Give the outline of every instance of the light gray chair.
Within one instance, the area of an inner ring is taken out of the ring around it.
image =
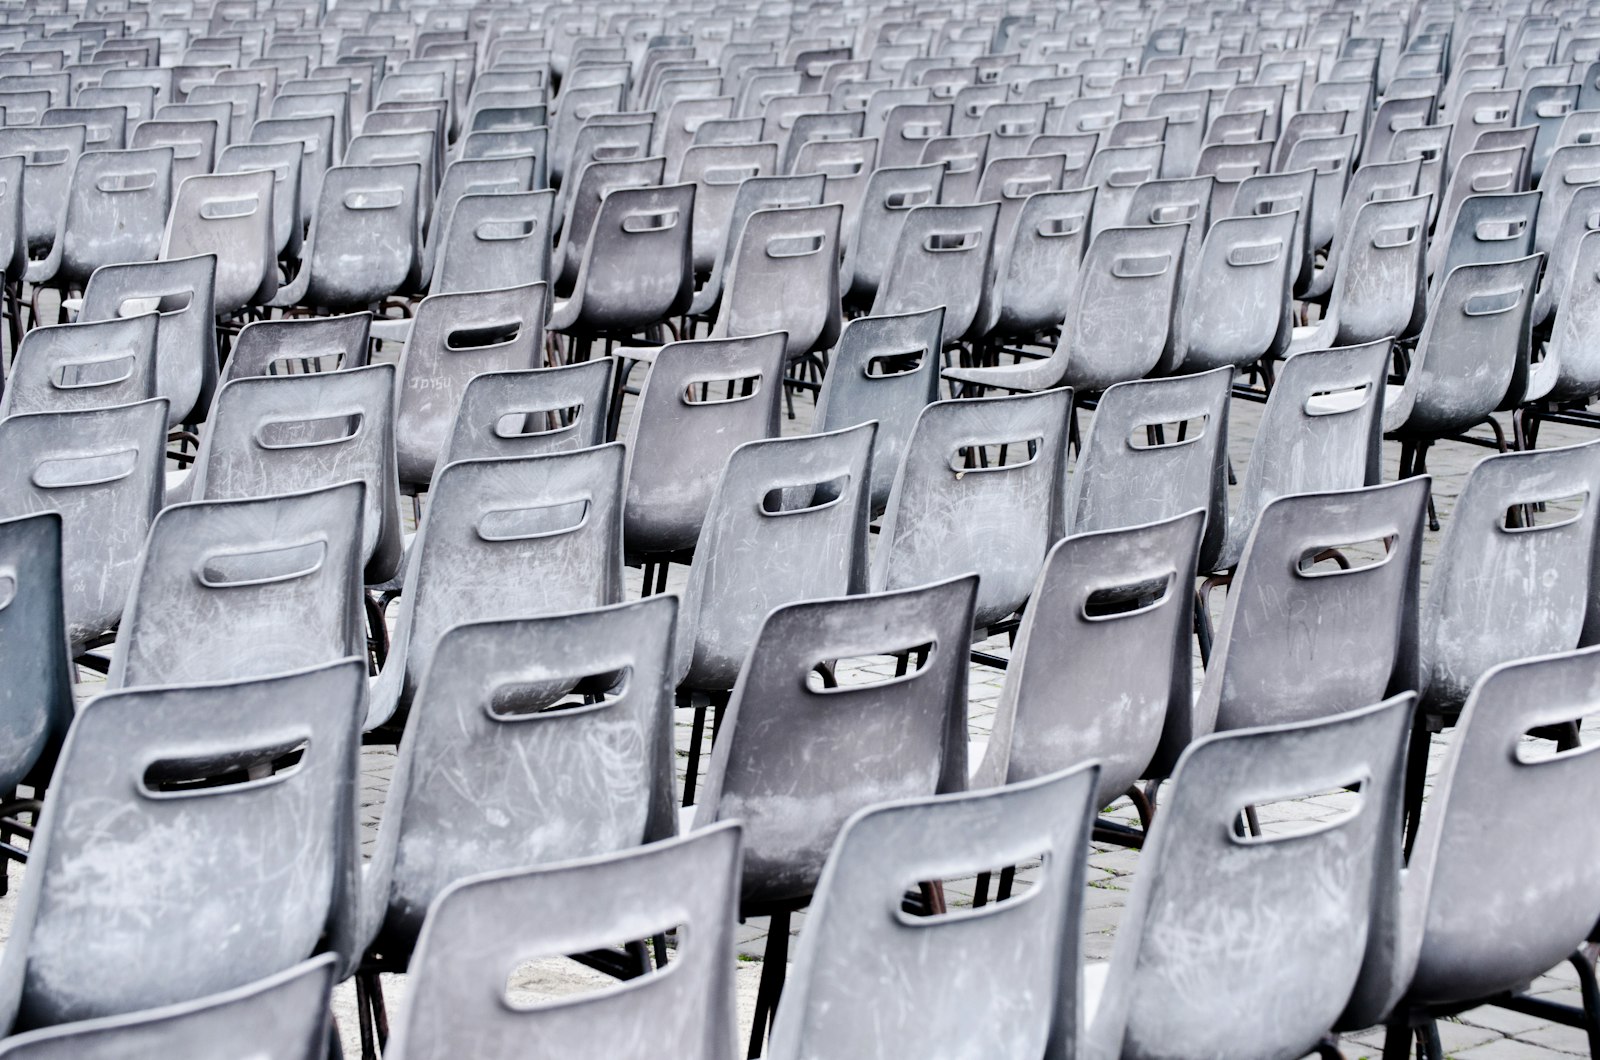
[[[231,316],[248,306],[264,305],[278,292],[276,233],[273,209],[275,186],[270,170],[223,174],[202,174],[184,179],[177,187],[161,244],[161,258],[186,258],[210,254],[215,260],[213,283],[213,311],[220,317]]]
[[[16,352],[0,403],[0,417],[30,413],[75,411],[124,405],[155,398],[157,394],[157,313],[151,312],[123,319],[35,328],[24,337]]]
[[[366,582],[378,585],[392,578],[403,561],[394,440],[394,365],[379,364],[336,372],[235,379],[219,389],[212,415],[205,425],[188,495],[194,500],[221,500],[268,496],[359,480],[366,486],[362,520],[359,527]]]
[[[274,253],[280,258],[298,260],[303,244],[305,221],[301,206],[300,184],[302,177],[301,159],[305,149],[301,143],[248,143],[242,137],[222,150],[215,172],[219,174],[238,173],[264,170],[273,173],[273,195]]]
[[[1600,901],[1587,883],[1598,873],[1596,819],[1584,809],[1590,795],[1600,790],[1600,764],[1591,745],[1550,747],[1528,737],[1563,728],[1591,711],[1600,674],[1600,648],[1504,663],[1487,671],[1474,685],[1435,781],[1404,876],[1402,916],[1393,944],[1394,987],[1386,1050],[1405,1050],[1413,1028],[1426,1046],[1417,1055],[1443,1060],[1434,1020],[1485,1003],[1515,1008],[1528,982],[1570,958],[1583,991],[1584,1009],[1539,1013],[1585,1029],[1592,1044],[1598,1031],[1593,963],[1580,951],[1600,917]],[[1522,808],[1539,807],[1541,827],[1531,828]]]
[[[1225,544],[1210,569],[1225,570],[1236,565],[1261,510],[1273,499],[1291,494],[1350,489],[1379,483],[1381,475],[1383,413],[1387,394],[1385,387],[1392,345],[1388,338],[1363,345],[1293,354],[1281,363],[1261,417],[1241,483],[1241,499],[1229,511]]]
[[[1403,740],[1413,698],[1407,694],[1367,708],[1319,720],[1218,734],[1201,740],[1185,751],[1140,857],[1143,867],[1121,921],[1110,961],[1086,967],[1084,1001],[1085,1055],[1099,1060],[1153,1056],[1301,1057],[1313,1051],[1340,1019],[1355,992],[1364,989],[1379,962],[1368,927],[1400,871],[1399,827]],[[1244,808],[1357,784],[1361,789],[1355,808],[1314,831],[1241,837],[1234,826]],[[1217,924],[1245,924],[1239,931],[1219,931]]]
[[[332,1027],[330,1003],[335,961],[327,953],[250,984],[191,1001],[133,1013],[71,1023],[17,1035],[0,1042],[0,1057],[16,1060],[125,1060],[130,1057],[165,1057],[171,1060],[214,1060],[219,1056],[258,1056],[265,1060],[319,1060],[325,1055]]]
[[[688,313],[692,317],[704,319],[712,316],[724,292],[724,278],[734,256],[747,219],[757,211],[821,205],[826,178],[820,174],[750,177],[740,183],[726,225],[726,242],[719,248],[708,278],[696,291]],[[841,284],[847,272],[848,265],[841,266]]]
[[[1297,214],[1281,212],[1256,217],[1227,217],[1215,221],[1207,232],[1192,284],[1176,302],[1171,335],[1171,367],[1186,372],[1205,371],[1224,366],[1247,368],[1265,358],[1279,358],[1289,345],[1292,318],[1290,301],[1293,273],[1291,269]]]
[[[938,399],[938,391],[943,307],[886,317],[860,316],[847,323],[829,356],[831,364],[819,393],[812,429],[823,433],[871,421],[877,421],[870,478],[872,510],[874,517],[884,512],[905,446],[923,409]]]
[[[944,305],[943,339],[948,343],[965,338],[978,321],[977,315],[990,274],[999,209],[998,201],[967,206],[928,205],[913,209],[905,221],[872,305],[871,316],[881,316],[920,311]]]
[[[770,1053],[776,1060],[821,1056],[990,1053],[1009,1056],[1054,1056],[1070,1053],[1078,1023],[1079,934],[1084,898],[1085,851],[1098,767],[1090,764],[995,790],[902,801],[861,810],[844,825],[822,875],[772,1034]],[[949,878],[970,870],[1042,855],[1045,864],[1026,896],[965,915],[921,918],[899,912],[907,881]]]
[[[89,278],[77,318],[80,323],[114,320],[134,312],[158,312],[160,316],[155,348],[156,394],[169,400],[169,426],[199,422],[208,414],[219,375],[214,304],[215,257],[207,255],[191,258],[100,266]]]
[[[856,811],[885,801],[962,791],[966,781],[967,647],[978,580],[971,574],[909,590],[792,604],[770,613],[744,666],[714,746],[703,798],[692,810],[697,831],[720,821],[742,820],[746,836],[740,905],[742,916],[771,914],[766,956],[751,1043],[764,1037],[783,982],[790,913],[812,895],[840,829]],[[828,679],[833,661],[870,654],[901,655],[900,677],[840,685]]]
[[[439,248],[429,290],[435,294],[520,286],[550,279],[550,252],[553,194],[547,190],[464,195],[456,202]]]
[[[152,523],[126,605],[106,683],[112,688],[184,684],[271,675],[361,655],[366,651],[359,534],[365,486],[357,480],[321,489],[258,499],[195,502],[166,507]]]
[[[293,279],[281,286],[269,304],[278,308],[302,305],[346,312],[363,310],[400,290],[409,277],[420,271],[421,213],[421,166],[415,162],[387,165],[331,167],[323,174],[300,268]]]
[[[378,972],[405,969],[431,903],[454,882],[471,876],[616,853],[677,834],[673,771],[671,668],[677,599],[660,597],[593,610],[456,625],[441,636],[416,697],[387,797],[374,857],[364,867],[361,938],[368,953],[360,973],[364,991],[375,993]]]
[[[613,444],[589,449],[513,458],[465,460],[440,469],[431,486],[431,500],[408,554],[394,643],[376,684],[367,729],[378,728],[406,709],[425,675],[442,634],[464,621],[524,618],[604,606],[622,601],[623,587],[621,546],[623,445]]]
[[[358,852],[356,786],[366,669],[361,660],[349,659],[310,670],[219,684],[118,691],[96,698],[79,712],[58,763],[50,798],[39,825],[10,940],[0,963],[0,1021],[14,1032],[190,1001],[283,971],[325,948],[349,964]],[[136,967],[119,958],[134,938],[141,954]],[[278,772],[275,764],[294,751],[300,755],[294,768]],[[151,842],[159,843],[164,857],[151,858]],[[275,835],[286,838],[283,845],[262,840]]]
[[[833,345],[840,331],[839,233],[843,206],[834,204],[756,211],[747,216],[724,273],[722,300],[710,338],[732,338],[780,332],[785,336],[786,359],[792,363]]]
[[[410,967],[411,998],[389,1054],[414,1060],[455,1052],[486,1060],[505,1060],[524,1055],[529,1041],[560,1042],[565,1055],[617,1056],[637,1046],[640,1032],[674,1055],[730,1060],[736,1055],[731,953],[740,880],[741,831],[731,823],[635,850],[541,867],[496,873],[456,882],[434,902]],[[573,953],[616,944],[618,933],[648,934],[668,924],[680,927],[680,944],[672,963],[616,989],[531,1005],[507,1003],[507,980],[530,953]]]
[[[985,300],[978,313],[984,331],[990,340],[1026,340],[1041,336],[1063,323],[1071,307],[1090,231],[1095,189],[1084,189],[1041,191],[1028,196],[1014,218],[1011,231],[1001,233],[1003,246],[994,263],[994,283],[985,287]]]
[[[937,402],[926,407],[919,416],[895,480],[873,558],[872,587],[879,592],[927,584],[973,571],[980,575],[975,629],[987,628],[1023,608],[1055,535],[1059,489],[1064,470],[1071,391],[1062,389],[1016,396]]]
[[[606,443],[613,360],[606,358],[545,368],[505,372],[486,372],[473,377],[464,388],[457,413],[438,467],[443,467],[458,460],[535,455],[597,446]]]
[[[81,124],[56,127],[0,127],[0,156],[20,155],[24,158],[23,189],[24,224],[30,255],[47,253],[58,236],[77,159],[86,147],[87,128]]]
[[[1222,368],[1204,373],[1125,382],[1109,387],[1098,400],[1069,482],[1065,475],[1058,536],[1124,528],[1168,520],[1199,507],[1205,512],[1205,530],[1198,558],[1199,570],[1212,570],[1224,542],[1228,524],[1227,481],[1227,438],[1232,369]]]
[[[859,216],[852,230],[853,237],[844,250],[845,260],[841,281],[846,297],[855,303],[870,305],[883,282],[902,229],[912,210],[919,206],[948,201],[940,198],[946,170],[936,162],[922,165],[882,166],[871,173],[862,197]]]
[[[1236,572],[1195,709],[1194,734],[1317,719],[1417,687],[1418,619],[1422,527],[1427,495],[1426,481],[1407,480],[1353,490],[1297,493],[1274,500],[1263,508]]]
[[[105,265],[152,260],[158,256],[172,195],[173,156],[171,147],[153,147],[118,151],[93,151],[79,156],[71,174],[57,236],[45,257],[29,265],[28,282],[81,291],[95,269]]]
[[[49,511],[62,514],[62,580],[67,631],[76,656],[117,625],[136,569],[139,552],[149,526],[163,504],[167,401],[156,399],[114,408],[11,416],[0,421],[0,515],[6,518]]]
[[[1342,262],[1333,276],[1322,318],[1315,324],[1293,328],[1290,351],[1359,345],[1385,337],[1409,334],[1425,307],[1428,197],[1370,201],[1358,207],[1343,237],[1335,236]]]
[[[539,368],[542,364],[548,288],[542,281],[523,286],[429,295],[418,305],[407,340],[398,362],[395,431],[399,480],[410,490],[425,490],[448,439],[465,386],[475,376],[484,372]]]
[[[1017,632],[989,739],[972,741],[972,788],[987,788],[1034,780],[1087,761],[1101,763],[1092,810],[1105,807],[1151,773],[1166,732],[1182,733],[1191,714],[1193,581],[1206,512],[1197,508],[1164,521],[1074,535],[1056,543],[1047,558]],[[1134,798],[1148,827],[1150,809],[1142,794]]]

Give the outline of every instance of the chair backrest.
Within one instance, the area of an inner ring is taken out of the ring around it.
[[[155,393],[168,399],[170,425],[201,421],[210,407],[218,376],[213,288],[216,258],[209,254],[196,257],[100,266],[89,278],[78,317],[80,322],[109,321],[152,309],[161,316],[155,339]]]
[[[860,811],[846,823],[828,859],[784,994],[768,1055],[781,1060],[818,1056],[885,1055],[907,1049],[926,1056],[977,1053],[1012,1056],[1047,1056],[1072,1047],[1078,1031],[1079,956],[1086,853],[1097,768],[1092,764],[1002,789],[903,801]],[[905,917],[899,906],[908,881],[948,878],[1040,856],[1045,863],[1023,899],[934,918]],[[989,972],[1003,966],[1020,978],[1004,984]]]
[[[0,513],[7,517],[51,511],[62,514],[62,585],[67,628],[75,654],[90,640],[117,625],[135,572],[139,552],[149,526],[163,504],[167,425],[166,400],[155,399],[114,408],[15,415],[0,420]]]
[[[675,1055],[731,1060],[736,1054],[732,953],[741,861],[740,827],[732,823],[643,848],[544,868],[514,870],[461,881],[447,889],[430,912],[411,967],[412,997],[391,1047],[396,1057],[419,1059],[454,1052],[481,1058],[516,1056],[530,1040],[546,1041],[564,1052],[618,1055],[635,1046],[640,1027],[649,1027],[652,1040]],[[559,954],[587,951],[615,944],[618,929],[644,937],[670,926],[678,926],[680,943],[670,967],[611,989],[526,1007],[506,1002],[507,980],[530,953]]]
[[[831,348],[840,333],[839,235],[843,208],[838,202],[812,206],[755,211],[747,217],[725,271],[722,301],[712,335],[719,338],[784,332],[787,355],[794,360],[815,349]]]
[[[564,326],[594,332],[631,334],[682,313],[690,306],[694,292],[691,221],[695,184],[665,186],[620,188],[605,195],[585,245],[573,288],[574,318]],[[552,324],[564,318],[558,309]]]
[[[1532,373],[1553,375],[1547,394],[1553,400],[1584,400],[1600,390],[1600,352],[1588,339],[1600,325],[1600,234],[1588,230],[1578,242],[1569,262],[1565,296],[1555,315],[1545,361],[1533,366]]]
[[[1133,195],[1138,186],[1159,176],[1162,165],[1163,146],[1158,144],[1121,147],[1103,147],[1096,151],[1083,178],[1083,185],[1100,189],[1096,200],[1097,208],[1093,231],[1094,236],[1106,228],[1125,225]]]
[[[962,791],[966,782],[966,700],[969,641],[977,585],[975,575],[899,591],[790,604],[767,616],[724,713],[707,780],[693,820],[697,830],[720,820],[742,820],[746,834],[742,904],[746,911],[811,895],[841,826],[856,811],[888,800]],[[839,659],[910,652],[903,676],[862,683],[831,684],[812,671]]]
[[[211,418],[207,422],[194,468],[193,497],[198,500],[222,500],[269,496],[360,480],[366,487],[361,524],[361,552],[368,580],[377,584],[393,576],[400,563],[401,545],[394,433],[394,365],[380,364],[338,372],[241,378],[220,387]]]
[[[1022,618],[983,759],[973,767],[972,788],[1027,782],[1090,760],[1101,763],[1094,808],[1108,805],[1148,772],[1166,733],[1184,734],[1191,713],[1193,581],[1205,519],[1205,511],[1198,508],[1160,522],[1069,536],[1056,544],[1047,557]]]
[[[358,853],[356,788],[366,675],[363,660],[348,660],[278,676],[214,684],[115,691],[81,708],[61,754],[30,856],[30,868],[0,970],[0,1023],[21,1030],[134,1011],[198,998],[282,971],[312,955],[323,943],[349,963]],[[290,847],[261,841],[270,834],[295,837]],[[251,940],[245,947],[223,945],[220,940],[242,934]],[[164,858],[150,859],[149,841],[163,841]],[[139,961],[126,961],[130,937],[138,939]],[[293,767],[279,770],[274,763],[298,750]],[[215,778],[228,781],[215,787],[195,782]]]
[[[1200,260],[1200,252],[1213,216],[1227,216],[1211,209],[1215,177],[1205,176],[1147,181],[1133,189],[1126,208],[1126,227],[1186,225],[1187,229],[1179,289],[1187,290]],[[1240,183],[1240,194],[1244,195],[1266,175],[1258,175]]]
[[[1185,371],[1203,371],[1222,366],[1248,368],[1264,357],[1279,357],[1288,346],[1292,322],[1291,300],[1297,216],[1289,211],[1251,217],[1229,217],[1216,220],[1206,235],[1192,284],[1177,304],[1172,331],[1173,358]]]
[[[425,487],[450,436],[463,390],[471,379],[482,372],[538,368],[543,362],[544,322],[547,311],[547,287],[543,282],[514,287],[430,295],[419,304],[399,363],[395,421],[398,472],[401,483]]]
[[[1461,432],[1482,421],[1504,402],[1520,403],[1528,377],[1531,339],[1530,333],[1536,278],[1543,257],[1534,254],[1515,261],[1462,265],[1448,273],[1433,295],[1426,320],[1401,392],[1385,414],[1384,431],[1403,430],[1406,434],[1436,437]]]
[[[234,342],[225,371],[223,382],[249,377],[289,374],[293,370],[302,372],[329,371],[363,367],[368,363],[370,313],[362,312],[334,317],[309,317],[254,321],[241,328]]]
[[[107,681],[112,688],[192,683],[275,674],[365,654],[360,538],[364,486],[358,481],[316,490],[257,499],[194,502],[166,507],[152,523],[123,615]]]
[[[1228,367],[1200,374],[1128,381],[1110,386],[1101,396],[1083,440],[1061,508],[1060,534],[1118,529],[1167,520],[1199,507],[1205,511],[1205,533],[1199,561],[1202,569],[1209,569],[1219,554],[1227,529],[1227,440],[1229,403],[1233,373]]]
[[[442,635],[463,622],[524,618],[594,608],[621,601],[623,592],[621,551],[623,446],[614,444],[588,449],[527,457],[467,460],[442,467],[433,482],[424,520],[409,552],[397,629],[406,649],[390,656],[404,665],[386,668],[404,687],[393,692],[402,705],[424,678]]]
[[[1600,917],[1600,903],[1582,881],[1594,878],[1597,847],[1596,819],[1582,809],[1600,789],[1600,763],[1592,743],[1546,756],[1526,735],[1541,728],[1576,721],[1592,711],[1600,668],[1600,647],[1507,663],[1488,670],[1473,686],[1423,814],[1405,879],[1405,912],[1415,917],[1403,924],[1402,981],[1409,999],[1424,1003],[1468,1001],[1519,988],[1578,949]],[[1521,807],[1547,807],[1541,817],[1559,832],[1530,828]]]
[[[682,159],[675,177],[677,182],[696,184],[692,219],[694,268],[698,275],[708,275],[718,253],[728,242],[726,227],[740,184],[747,178],[776,175],[778,146],[775,142],[689,146]]]
[[[1498,454],[1480,461],[1473,469],[1454,508],[1432,574],[1422,614],[1420,689],[1426,710],[1453,714],[1485,671],[1502,662],[1571,650],[1587,639],[1594,621],[1584,615],[1592,596],[1588,573],[1593,557],[1600,484],[1600,446],[1592,443],[1555,449]],[[1531,526],[1508,526],[1508,513],[1512,507],[1558,501]]]
[[[672,655],[677,599],[663,596],[604,608],[536,617],[469,622],[444,631],[416,696],[391,785],[365,894],[381,924],[375,947],[388,961],[405,962],[431,903],[454,881],[484,873],[607,854],[670,837],[676,832],[672,730]]]
[[[210,173],[221,136],[220,125],[216,120],[148,119],[137,124],[129,137],[130,149],[138,150],[169,149],[171,160],[169,199],[174,195],[180,182],[190,176]]]
[[[1276,499],[1263,508],[1236,571],[1196,709],[1196,734],[1324,717],[1416,686],[1417,622],[1422,532],[1429,482],[1421,476],[1379,486],[1328,492],[1302,492]]]
[[[1270,501],[1290,494],[1347,490],[1380,482],[1385,387],[1392,345],[1388,338],[1357,346],[1296,353],[1281,363],[1259,425],[1243,477],[1240,501],[1231,512],[1226,545],[1216,567],[1223,570],[1236,564],[1260,513]]]
[[[37,126],[43,128],[70,125],[81,125],[87,128],[86,147],[92,150],[122,150],[127,146],[127,127],[129,123],[129,107],[117,105],[95,105],[87,104],[71,107],[53,107],[43,111]]]
[[[97,322],[38,327],[27,333],[18,347],[4,391],[0,396],[0,417],[27,413],[72,411],[119,406],[157,397],[157,333],[159,314],[150,312],[131,317]]]
[[[868,177],[850,244],[846,249],[848,293],[854,300],[870,303],[883,282],[903,226],[914,208],[940,202],[945,168],[936,162],[917,165],[879,167]]]
[[[748,442],[731,452],[703,523],[689,575],[675,665],[675,682],[693,689],[731,690],[763,620],[774,608],[801,600],[844,596],[867,589],[871,487],[868,479],[875,425],[867,423],[834,432]]]
[[[57,752],[74,716],[73,681],[63,607],[63,520],[55,511],[0,520],[0,586],[5,604],[0,609],[0,661],[10,678],[0,694],[0,787],[9,792],[25,780],[41,791],[53,768]]]
[[[1534,253],[1534,237],[1541,193],[1537,191],[1511,194],[1486,194],[1470,196],[1463,200],[1452,218],[1450,227],[1434,240],[1429,254],[1435,254],[1434,284],[1462,265],[1511,261]]]
[[[337,157],[335,140],[338,129],[335,116],[328,114],[320,116],[273,118],[260,119],[252,127],[249,139],[251,143],[293,143],[300,147],[299,215],[303,218],[311,218],[320,199],[323,177]],[[342,152],[342,143],[337,146],[337,151]]]
[[[58,236],[68,198],[77,158],[85,150],[87,128],[81,124],[57,127],[0,127],[0,156],[20,155],[24,158],[23,191],[24,223],[29,249],[36,252],[48,250]]]
[[[1184,752],[1140,856],[1146,861],[1118,930],[1105,987],[1087,1034],[1093,1056],[1219,1055],[1300,1056],[1310,1052],[1340,1016],[1361,978],[1376,895],[1399,872],[1403,746],[1413,698],[1406,694],[1365,709],[1311,722],[1219,734],[1199,741]],[[1359,783],[1359,799],[1353,810],[1313,831],[1240,838],[1235,822],[1245,808]],[[1235,922],[1252,924],[1249,946],[1215,925]]]
[[[1334,317],[1334,345],[1359,345],[1387,337],[1413,333],[1412,322],[1419,320],[1426,303],[1426,260],[1429,196],[1417,196],[1408,198],[1370,201],[1358,207],[1340,245],[1341,258],[1329,301],[1329,315]]]
[[[973,327],[991,269],[1000,203],[990,202],[966,206],[931,205],[914,208],[906,218],[871,311],[875,317],[945,307],[943,337],[947,343],[961,339]]]
[[[162,248],[162,258],[184,258],[205,255],[214,255],[213,310],[218,316],[229,316],[246,307],[268,301],[278,290],[278,277],[274,212],[275,179],[269,170],[197,175],[181,181],[168,218]]]
[[[779,435],[786,340],[781,332],[739,338],[694,340],[667,344],[657,353],[627,432],[628,463],[625,534],[629,554],[673,553],[693,548],[729,454],[745,442]]]
[[[1181,276],[1187,224],[1105,229],[1095,236],[1087,251],[1076,290],[1054,356],[1063,360],[1064,382],[1085,392],[1097,392],[1119,382],[1142,378],[1158,366],[1168,343]]]
[[[73,169],[58,240],[50,255],[60,259],[55,278],[57,284],[81,288],[95,269],[104,265],[153,260],[159,253],[172,193],[173,154],[171,147],[152,147],[122,151],[93,151],[80,155]]]
[[[978,316],[986,331],[1003,336],[1030,337],[1062,323],[1070,306],[1088,240],[1096,189],[1038,191],[1028,196],[1014,216],[1009,231],[997,234],[998,248],[993,266],[996,282],[986,289],[985,303]]]
[[[526,191],[506,193],[464,195],[457,200],[438,252],[430,289],[433,294],[483,290],[549,281],[553,193],[548,191]]]
[[[940,137],[927,141],[918,160],[923,164],[942,164],[944,168],[943,184],[939,201],[951,204],[966,204],[974,201],[983,170],[987,162],[990,133]]]
[[[421,164],[409,162],[387,165],[330,167],[323,175],[302,268],[309,271],[302,304],[348,311],[363,309],[398,290],[415,267],[419,244]]]
[[[1055,512],[1066,456],[1066,429],[1072,394],[1066,389],[1014,396],[934,402],[920,413],[894,484],[873,563],[873,588],[882,591],[920,585],[974,571],[981,575],[976,608],[978,628],[989,626],[1019,610],[1028,597],[1054,536]]]
[[[160,1056],[173,1060],[211,1060],[219,1055],[259,1056],[264,1060],[315,1060],[325,1054],[331,1030],[331,997],[335,962],[332,955],[325,954],[245,986],[161,1008],[33,1031],[0,1041],[0,1056],[12,1060],[117,1060],[131,1056]]]
[[[1547,254],[1552,252],[1570,205],[1579,189],[1600,183],[1600,141],[1562,147],[1552,154],[1538,186],[1541,196],[1539,207],[1539,223],[1536,227],[1534,249]]]
[[[605,358],[537,369],[482,373],[473,377],[464,388],[448,442],[440,458],[440,467],[459,460],[538,455],[600,445],[606,441],[613,361]]]

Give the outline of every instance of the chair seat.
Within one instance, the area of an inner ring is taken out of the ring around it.
[[[993,366],[945,368],[941,376],[948,380],[1014,391],[1038,392],[1060,385],[1064,372],[1065,358],[1053,356],[1045,358]]]
[[[1081,1010],[1082,1016],[1082,1025],[1086,1028],[1091,1026],[1104,992],[1109,976],[1111,965],[1109,961],[1086,963],[1082,969],[1083,1006]]]
[[[413,322],[410,317],[400,319],[374,319],[370,326],[370,337],[379,340],[393,342],[404,343],[408,341],[411,331]]]

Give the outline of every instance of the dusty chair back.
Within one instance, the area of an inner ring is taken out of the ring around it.
[[[191,1000],[281,972],[326,946],[349,961],[358,854],[355,790],[366,677],[362,660],[347,660],[285,675],[205,685],[108,692],[81,709],[65,745],[37,833],[12,937],[0,966],[0,1021],[18,1031]],[[141,953],[137,969],[122,959],[132,938]],[[298,763],[279,770],[280,759],[297,751]],[[194,782],[219,776],[230,782],[213,787]],[[157,860],[150,856],[152,841],[166,852]]]

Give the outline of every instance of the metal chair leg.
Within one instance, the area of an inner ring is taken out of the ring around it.
[[[763,1055],[765,1040],[775,1013],[785,979],[791,915],[788,910],[772,913],[771,918],[747,1056],[750,1060]]]

